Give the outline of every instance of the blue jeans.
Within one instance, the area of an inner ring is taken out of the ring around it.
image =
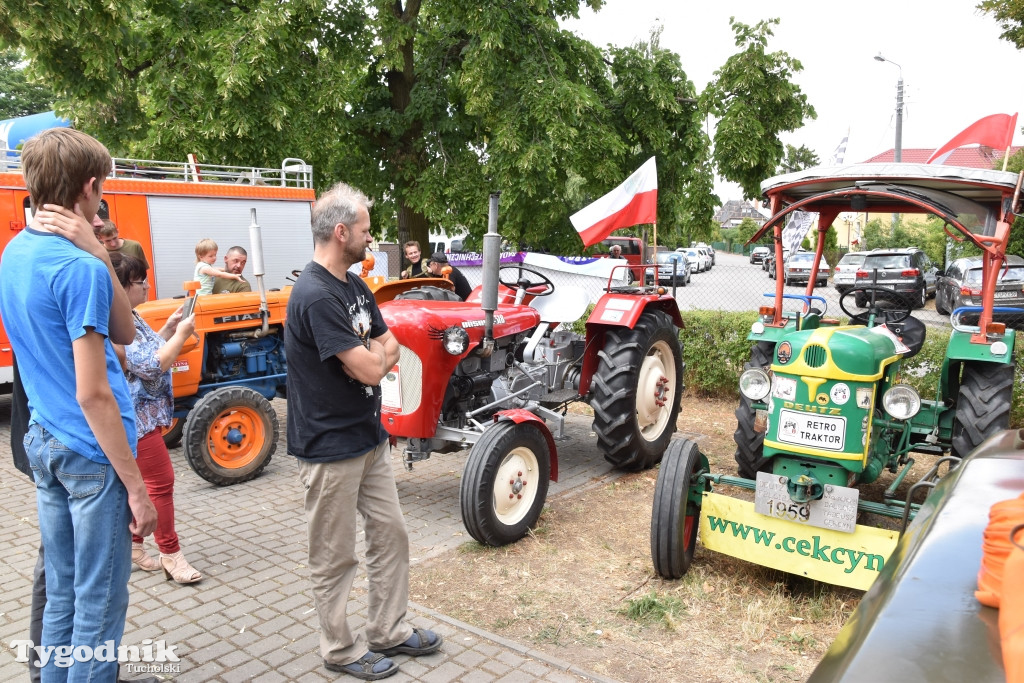
[[[131,537],[128,526],[132,518],[125,488],[110,465],[97,463],[67,448],[41,426],[32,424],[25,438],[25,447],[36,483],[40,533],[44,548],[47,600],[43,618],[42,646],[88,646],[94,650],[109,641],[114,641],[114,661],[104,662],[93,659],[81,662],[65,655],[65,663],[70,659],[71,667],[57,667],[53,654],[42,670],[42,683],[90,681],[112,683],[117,677],[116,648],[122,638],[129,599],[127,585],[131,569]]]

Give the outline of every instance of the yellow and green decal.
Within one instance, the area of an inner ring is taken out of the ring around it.
[[[897,531],[857,525],[854,533],[845,533],[768,517],[755,512],[753,503],[714,493],[704,493],[700,520],[700,539],[706,548],[754,563],[836,585],[865,590],[873,583],[899,541]]]

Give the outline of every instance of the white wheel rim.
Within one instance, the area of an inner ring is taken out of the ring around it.
[[[676,368],[670,345],[664,341],[658,341],[651,348],[642,362],[637,389],[636,398],[637,421],[642,437],[648,441],[654,441],[662,434],[670,418],[677,388]]]
[[[521,521],[528,513],[532,507],[537,495],[539,466],[535,453],[527,447],[517,447],[507,454],[498,468],[494,483],[493,507],[496,517],[503,525],[514,525]]]

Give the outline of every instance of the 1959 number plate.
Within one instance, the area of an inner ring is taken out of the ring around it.
[[[805,503],[797,503],[790,499],[787,488],[789,478],[765,472],[759,472],[757,476],[754,503],[755,512],[775,518],[787,520],[802,524],[851,533],[855,531],[859,490],[851,488],[833,485],[825,485],[823,498]]]

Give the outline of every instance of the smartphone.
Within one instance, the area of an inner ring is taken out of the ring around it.
[[[182,313],[182,319],[186,318],[192,314],[194,309],[196,298],[195,296],[191,296],[186,298],[183,304]]]

